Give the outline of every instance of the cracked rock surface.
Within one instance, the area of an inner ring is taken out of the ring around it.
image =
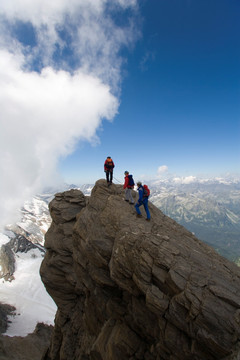
[[[149,207],[152,217],[150,222],[145,221],[145,217],[137,218],[134,207],[124,201],[124,192],[121,185],[107,186],[105,180],[98,180],[92,191],[91,197],[87,198],[78,190],[71,190],[57,195],[50,205],[50,210],[53,221],[45,239],[46,254],[41,267],[41,276],[47,290],[58,306],[51,344],[43,360],[123,360],[128,359],[165,360],[188,360],[238,359],[239,354],[240,324],[240,269],[234,264],[218,255],[212,248],[200,241],[187,230],[165,215],[150,202]]]

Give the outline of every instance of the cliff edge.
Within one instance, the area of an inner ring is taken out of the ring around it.
[[[151,221],[147,222],[144,218],[136,218],[135,208],[124,201],[124,193],[121,185],[114,185],[107,187],[105,180],[98,180],[89,198],[84,196],[79,190],[72,190],[57,194],[49,206],[53,222],[45,237],[46,254],[40,270],[41,276],[47,290],[58,306],[51,344],[43,360],[124,360],[128,359],[165,360],[190,360],[237,359],[240,334],[240,269],[234,264],[218,255],[213,249],[202,242],[150,203]]]

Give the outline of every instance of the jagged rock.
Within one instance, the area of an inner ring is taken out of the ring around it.
[[[17,235],[12,239],[10,240],[8,244],[13,251],[15,253],[19,252],[26,253],[31,250],[33,249],[37,249],[40,251],[44,252],[44,250],[41,246],[40,244],[36,245],[27,239],[25,236],[21,235]]]
[[[54,327],[39,323],[36,327],[33,333],[28,335],[25,337],[16,336],[12,337],[0,335],[0,360],[41,360],[45,354],[49,345],[52,331]]]
[[[47,250],[40,272],[47,290],[58,306],[54,331],[50,347],[42,360],[123,360],[127,359],[166,360],[204,360],[223,359],[238,353],[240,333],[240,269],[234,264],[218,255],[212,248],[200,241],[184,228],[168,217],[150,203],[151,221],[146,223],[145,218],[136,218],[135,208],[124,201],[124,193],[121,185],[107,186],[105,180],[98,180],[87,202],[80,191],[58,194],[49,206],[53,222],[46,236],[45,246]]]
[[[10,305],[6,304],[0,303],[0,334],[1,334],[7,331],[9,321],[8,318],[8,316],[14,315],[15,313],[16,308]]]
[[[2,245],[0,249],[0,278],[2,278],[7,281],[12,281],[14,278],[13,273],[14,275],[15,267],[15,258],[12,250],[9,244],[9,243]]]

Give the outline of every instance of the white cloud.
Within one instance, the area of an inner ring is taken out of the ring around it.
[[[0,15],[11,24],[17,26],[19,21],[24,24],[31,24],[36,37],[37,45],[29,50],[26,46],[24,51],[29,64],[34,62],[40,58],[43,65],[55,67],[56,63],[54,55],[58,49],[58,66],[64,67],[70,70],[66,60],[61,58],[61,52],[67,49],[71,51],[76,64],[87,72],[91,72],[100,77],[105,82],[111,83],[116,88],[120,80],[120,74],[121,58],[117,55],[121,46],[131,44],[138,35],[138,31],[132,22],[130,16],[127,24],[123,27],[116,26],[111,17],[109,8],[121,11],[128,8],[137,9],[137,0],[36,0],[12,0],[8,2],[5,0],[0,8]],[[9,31],[4,23],[1,29],[5,39],[7,35],[9,35],[5,45],[12,49],[20,45],[10,40]],[[68,35],[64,37],[60,34]]]
[[[168,166],[164,165],[160,166],[159,165],[157,172],[157,176],[161,176],[167,172],[168,172]]]
[[[6,16],[10,19],[19,19],[25,21],[29,21],[35,25],[39,25],[44,23],[49,24],[54,24],[62,20],[67,13],[74,16],[79,9],[83,12],[87,12],[88,13],[93,12],[98,13],[100,16],[104,10],[104,6],[110,2],[107,0],[51,0],[51,1],[45,0],[13,0],[9,1],[2,1],[0,12]],[[111,0],[111,5],[114,6],[120,5],[123,8],[127,8],[131,7],[136,6],[138,0]]]
[[[90,11],[101,12],[106,1],[104,0],[67,0],[69,1],[61,0],[52,0],[51,2],[47,0],[34,0],[34,2],[31,0],[13,0],[9,1],[5,1],[1,4],[1,8],[0,12],[8,18],[8,19],[13,20],[17,19],[26,22],[31,22],[35,26],[39,26],[42,24],[46,24],[50,26],[54,25],[59,22],[60,23],[62,22],[65,15],[66,14],[74,15],[79,8],[83,10]]]
[[[188,176],[186,177],[177,177],[173,178],[173,182],[180,184],[189,184],[197,181],[197,178],[194,176]]]
[[[21,205],[23,200],[39,191],[57,177],[57,165],[60,158],[71,153],[79,140],[96,141],[96,132],[104,119],[112,120],[117,112],[119,103],[117,97],[113,95],[113,88],[116,89],[120,82],[120,72],[121,60],[118,56],[119,49],[133,40],[131,24],[124,29],[117,27],[106,13],[107,0],[56,0],[52,1],[36,0],[13,0],[2,2],[0,10],[0,104],[1,109],[0,156],[1,181],[0,194],[1,198],[0,211],[1,225],[11,220],[11,213]],[[32,46],[24,44],[15,36],[11,28],[16,22],[31,23],[36,35],[36,44]],[[54,54],[58,46],[60,50],[68,46],[76,65],[73,70],[60,51],[59,58],[55,59]],[[120,7],[137,6],[135,1],[114,0],[110,4]],[[66,39],[59,34],[59,28],[66,34]],[[38,61],[38,71],[33,70]],[[4,26],[7,20],[8,27]]]

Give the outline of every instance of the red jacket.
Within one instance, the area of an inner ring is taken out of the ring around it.
[[[135,186],[130,186],[129,183],[129,178],[127,174],[125,177],[125,182],[123,188],[126,189],[124,188],[129,188],[133,189],[134,187]]]
[[[114,163],[112,159],[106,159],[105,163],[104,164],[104,171],[108,171],[112,172],[114,167],[115,167]]]

